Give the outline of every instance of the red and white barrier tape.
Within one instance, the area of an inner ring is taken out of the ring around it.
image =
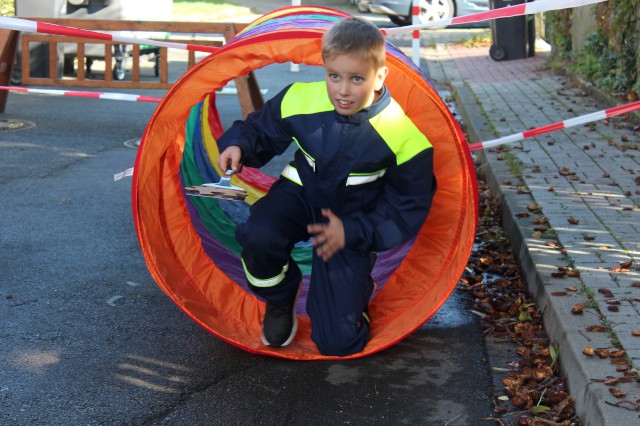
[[[640,101],[630,103],[592,113],[587,114],[545,126],[536,128],[504,137],[483,142],[469,144],[469,150],[475,151],[515,142],[534,137],[544,134],[572,127],[579,125],[612,117],[640,110]]]
[[[10,17],[0,17],[0,28],[29,32],[57,35],[62,35],[117,42],[124,44],[146,44],[154,46],[213,53],[220,48],[216,47],[163,41],[133,37],[129,37],[81,29],[65,26]],[[421,24],[380,30],[385,36],[400,33],[413,32],[424,28],[481,22],[493,19],[532,14],[542,12],[576,7],[603,2],[608,0],[541,0],[464,16],[447,19]],[[412,6],[412,15],[417,11]]]
[[[44,94],[62,96],[78,97],[102,99],[125,101],[159,103],[161,98],[139,95],[116,93],[97,92],[79,91],[71,91],[48,89],[42,89],[6,86],[0,86],[0,90],[14,91],[18,92]]]
[[[158,103],[163,99],[161,98],[140,95],[117,93],[100,92],[78,91],[74,91],[50,89],[41,89],[20,87],[8,86],[0,86],[0,90],[51,95],[90,98],[125,101]],[[216,90],[216,95],[237,95],[238,93],[236,86],[228,86]],[[260,89],[260,93],[265,96],[268,92],[268,89]]]
[[[431,27],[447,26],[451,25],[475,23],[493,19],[526,15],[549,11],[578,7],[603,2],[608,0],[541,0],[530,2],[463,16],[446,19],[415,25],[383,29],[381,31],[385,36],[390,35],[410,32]]]
[[[129,176],[133,176],[134,170],[134,168],[132,167],[121,172],[114,174],[114,181],[117,181]]]
[[[218,47],[208,46],[193,44],[179,43],[125,36],[98,32],[71,27],[47,23],[34,21],[11,17],[0,17],[0,28],[20,31],[25,32],[30,32],[54,35],[60,35],[93,39],[117,42],[124,44],[146,44],[159,47],[173,48],[177,49],[212,53],[219,49]]]

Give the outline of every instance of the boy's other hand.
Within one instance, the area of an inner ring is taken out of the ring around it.
[[[345,237],[343,224],[339,217],[334,214],[330,209],[322,209],[322,215],[330,221],[326,224],[322,223],[311,224],[307,226],[308,233],[313,235],[313,245],[316,249],[317,254],[326,262],[337,252],[345,247]]]
[[[219,155],[218,160],[218,165],[221,171],[225,174],[227,170],[232,170],[236,173],[239,173],[242,169],[242,165],[241,161],[242,155],[242,149],[237,146],[229,146]]]

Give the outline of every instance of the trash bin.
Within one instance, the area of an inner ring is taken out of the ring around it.
[[[508,18],[495,19],[491,21],[492,43],[489,53],[491,58],[496,61],[518,59],[535,56],[535,22],[533,14]],[[526,3],[526,0],[489,0],[490,10]]]

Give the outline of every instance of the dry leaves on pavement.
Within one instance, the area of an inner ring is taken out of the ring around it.
[[[516,351],[518,358],[511,361],[509,373],[502,381],[507,398],[496,398],[494,419],[499,423],[515,415],[515,425],[556,425],[567,426],[580,424],[574,412],[575,403],[568,391],[564,379],[558,376],[557,353],[555,347],[551,345],[543,327],[542,316],[532,298],[527,291],[523,276],[501,224],[502,213],[499,202],[493,199],[487,185],[480,183],[480,218],[476,240],[476,247],[468,265],[468,272],[461,280],[462,287],[471,295],[474,311],[482,314],[485,334],[490,334],[497,340],[510,342],[517,347]],[[539,212],[540,206],[532,204],[526,208],[531,212]],[[542,225],[543,220],[533,222]]]

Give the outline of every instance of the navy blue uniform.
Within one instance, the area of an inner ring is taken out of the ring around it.
[[[312,324],[312,338],[323,354],[343,356],[361,351],[367,340],[369,325],[367,306],[374,286],[370,276],[376,252],[387,250],[415,236],[428,214],[436,187],[433,171],[433,148],[427,139],[410,120],[385,89],[374,104],[351,116],[343,116],[336,112],[328,97],[324,82],[296,83],[287,87],[244,121],[238,121],[217,141],[221,152],[233,144],[243,149],[242,163],[248,166],[261,167],[276,155],[282,154],[293,141],[298,145],[295,157],[266,195],[252,206],[249,221],[237,227],[236,237],[243,249],[241,256],[250,287],[256,294],[277,305],[290,303],[295,299],[302,274],[290,255],[295,243],[308,240],[307,225],[326,221],[320,213],[323,208],[330,208],[343,222],[346,245],[326,263],[314,253],[307,308]]]

